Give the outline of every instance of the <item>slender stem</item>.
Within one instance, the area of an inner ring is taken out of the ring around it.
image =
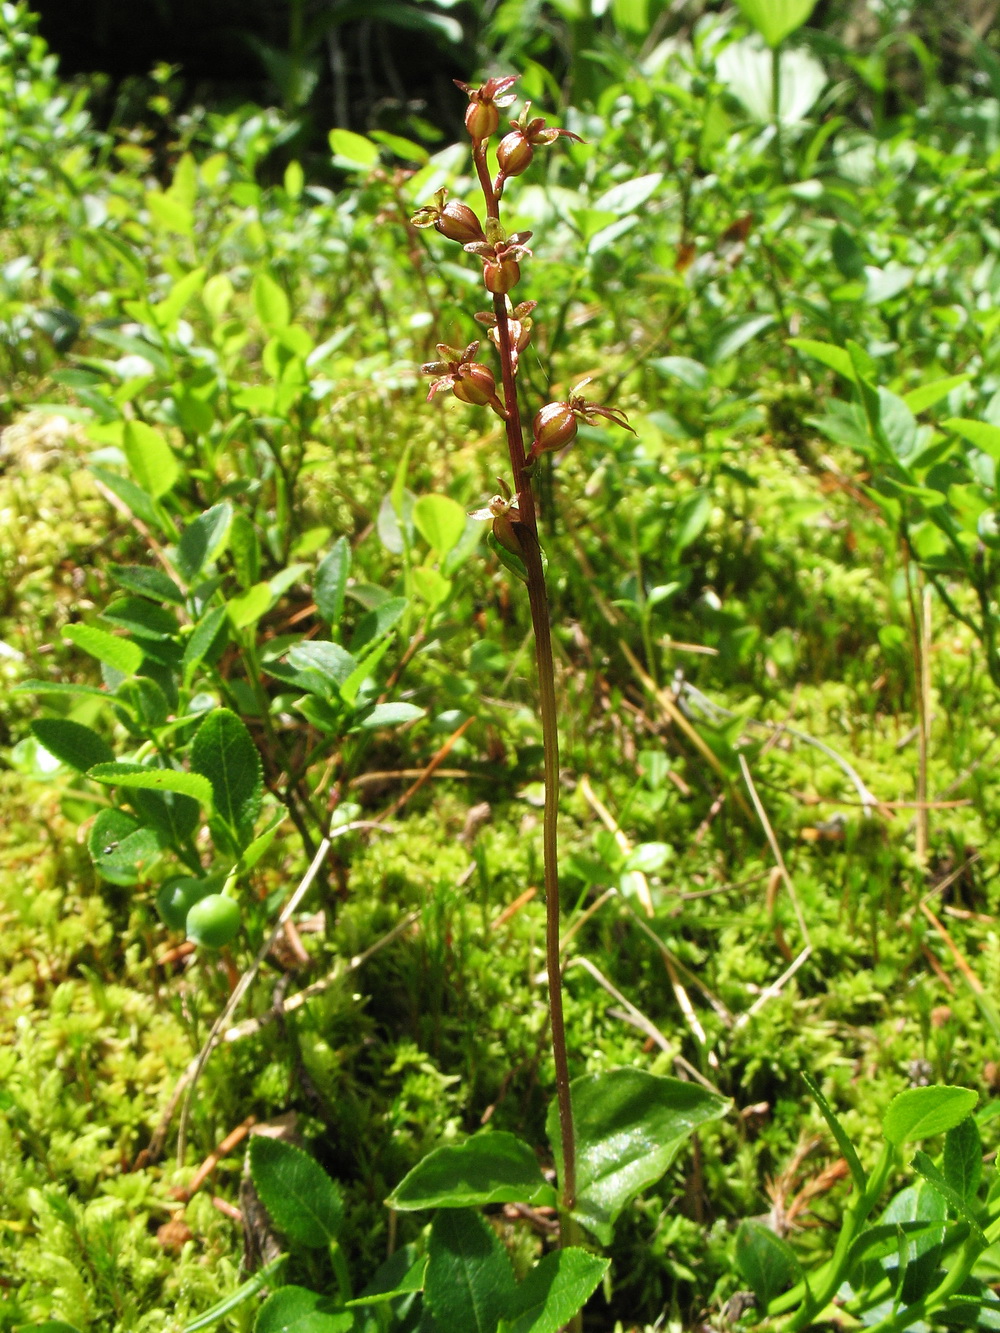
[[[566,1243],[570,1213],[576,1196],[575,1142],[563,1006],[560,948],[560,906],[557,827],[560,785],[558,723],[549,610],[543,562],[538,541],[535,505],[526,463],[524,440],[518,407],[513,348],[504,295],[494,295],[494,301],[506,415],[506,432],[515,492],[518,498],[521,538],[535,646],[544,755],[543,865],[546,900],[546,960],[552,1040],[563,1164],[560,1205],[563,1216],[562,1240]],[[486,145],[481,143],[473,154],[489,217],[499,218],[499,200],[493,189],[486,162]]]

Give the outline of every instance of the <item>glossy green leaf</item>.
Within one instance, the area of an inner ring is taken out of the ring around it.
[[[979,1096],[974,1090],[948,1086],[932,1086],[908,1089],[897,1095],[889,1105],[882,1122],[883,1132],[887,1140],[896,1146],[918,1141],[953,1128],[972,1112]]]
[[[774,47],[805,23],[815,7],[817,0],[736,0],[746,18],[757,30],[769,46]]]
[[[950,1207],[967,1222],[974,1237],[984,1249],[988,1242],[965,1195],[952,1187],[931,1158],[923,1150],[918,1150],[914,1155],[912,1163],[914,1170],[926,1180],[934,1190],[942,1196]]]
[[[417,530],[432,549],[442,558],[454,548],[464,533],[466,524],[466,511],[456,502],[446,495],[423,495],[415,503],[413,509],[413,521]]]
[[[226,542],[233,511],[228,502],[223,502],[210,508],[187,525],[178,543],[176,562],[178,571],[189,584],[193,584],[206,566],[218,557]]]
[[[1000,461],[1000,426],[987,422],[961,418],[950,418],[943,423],[946,428],[953,431],[995,460]]]
[[[253,827],[260,810],[263,786],[263,773],[260,755],[245,724],[228,708],[220,708],[210,712],[198,729],[191,747],[191,769],[211,784],[215,811],[236,836],[241,849],[252,841]]]
[[[141,648],[129,640],[111,634],[92,625],[73,624],[64,627],[63,636],[95,658],[126,676],[133,675],[142,665],[144,654]]]
[[[361,715],[356,725],[363,729],[375,729],[383,727],[396,726],[413,721],[425,715],[426,709],[404,702],[388,702],[381,704],[377,704],[369,711]]]
[[[351,650],[355,655],[392,630],[399,622],[406,610],[408,603],[406,598],[389,598],[360,618],[351,641]]]
[[[113,762],[114,752],[104,738],[90,728],[69,719],[53,718],[39,718],[31,723],[31,731],[45,750],[63,763],[81,773],[85,773],[96,764]]]
[[[88,832],[88,850],[94,865],[104,878],[115,884],[130,885],[136,883],[160,857],[161,845],[155,830],[141,826],[135,818],[120,809],[104,809],[99,812]]]
[[[171,490],[180,476],[180,467],[176,456],[162,433],[146,423],[136,420],[130,420],[125,423],[123,434],[123,447],[133,478],[143,490],[156,500]]]
[[[319,640],[308,640],[295,645],[288,653],[288,662],[297,671],[317,671],[334,689],[348,680],[359,664],[357,659],[338,644],[331,641]]]
[[[949,1186],[965,1200],[975,1198],[983,1175],[983,1145],[976,1119],[970,1116],[946,1132],[942,1164],[944,1176]]]
[[[854,379],[854,369],[850,355],[845,349],[839,346],[805,338],[790,338],[788,344],[807,356],[820,362],[848,379]]]
[[[213,607],[198,622],[186,643],[182,663],[185,680],[189,684],[197,668],[212,652],[213,648],[223,633],[227,617],[226,607]]]
[[[294,1243],[312,1248],[322,1248],[338,1238],[344,1219],[344,1204],[341,1190],[314,1158],[296,1146],[265,1135],[253,1135],[250,1146],[250,1169],[255,1188],[276,1227]]]
[[[146,789],[159,792],[174,792],[191,797],[207,810],[212,810],[212,787],[210,782],[199,774],[176,769],[154,768],[127,762],[100,763],[88,772],[87,776],[104,784],[130,789]]]
[[[163,570],[150,566],[124,566],[111,563],[108,567],[110,575],[119,586],[131,592],[159,601],[165,601],[180,605],[184,603],[184,596],[177,584]]]
[[[353,1311],[340,1309],[333,1299],[306,1288],[294,1285],[286,1285],[275,1290],[260,1308],[254,1326],[254,1333],[348,1333],[354,1323]]]
[[[483,1131],[457,1146],[448,1145],[435,1149],[411,1170],[387,1201],[388,1205],[400,1211],[435,1208],[479,1207],[502,1202],[521,1202],[538,1205],[554,1203],[554,1190],[544,1179],[533,1151],[524,1141],[505,1131]]]
[[[950,394],[954,389],[970,381],[971,376],[966,373],[941,379],[919,387],[904,394],[902,399],[914,414],[919,414]]]
[[[498,1237],[479,1214],[471,1210],[449,1208],[438,1211],[432,1224],[428,1249],[429,1259],[425,1277],[424,1298],[434,1317],[437,1333],[495,1333],[500,1317],[509,1310],[517,1289],[510,1260]]]
[[[238,630],[247,628],[257,622],[271,607],[275,599],[269,583],[263,582],[255,585],[246,592],[227,601],[227,613],[234,628]]]
[[[660,1179],[684,1143],[699,1126],[726,1113],[729,1101],[695,1084],[653,1075],[641,1069],[624,1068],[578,1078],[572,1085],[573,1110],[577,1153],[577,1197],[574,1215],[604,1244],[610,1243],[614,1222],[625,1205],[642,1189]],[[547,1130],[559,1173],[562,1169],[562,1151],[556,1102],[549,1107]]]
[[[753,1291],[761,1308],[765,1309],[772,1299],[801,1278],[801,1267],[791,1247],[767,1226],[745,1219],[739,1226],[735,1247],[735,1264],[740,1275]]]
[[[610,1261],[577,1247],[568,1247],[547,1254],[530,1270],[513,1297],[507,1317],[500,1322],[499,1333],[558,1333],[584,1305],[601,1281],[610,1265]]]
[[[176,616],[164,607],[156,604],[144,597],[133,596],[116,599],[102,613],[101,618],[112,625],[125,629],[136,638],[160,641],[176,637],[180,631]]]
[[[242,587],[248,589],[259,580],[261,560],[260,545],[255,526],[249,517],[241,509],[234,512],[230,528],[229,539],[229,546],[235,572]]]
[[[121,500],[135,517],[155,531],[162,531],[162,522],[153,498],[132,480],[97,464],[91,464],[91,470],[94,476],[104,487]]]
[[[352,561],[351,548],[345,537],[340,537],[318,567],[313,589],[314,598],[321,616],[332,627],[338,626],[343,613],[345,594]]]

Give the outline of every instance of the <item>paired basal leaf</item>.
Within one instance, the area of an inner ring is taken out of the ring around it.
[[[275,1224],[292,1242],[308,1247],[323,1248],[338,1238],[344,1217],[344,1204],[340,1188],[308,1153],[281,1140],[259,1134],[252,1137],[250,1148],[250,1169],[255,1189]]]
[[[555,1198],[553,1189],[544,1179],[535,1156],[529,1145],[508,1132],[485,1130],[458,1146],[447,1145],[432,1151],[406,1176],[387,1202],[389,1206],[401,1211],[435,1208],[463,1208],[510,1202],[523,1202],[537,1205],[554,1203]]]

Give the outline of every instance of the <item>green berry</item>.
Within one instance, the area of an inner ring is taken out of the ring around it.
[[[220,948],[232,940],[240,929],[241,917],[239,906],[234,900],[222,894],[214,893],[205,897],[193,905],[187,913],[186,923],[187,937],[197,944],[212,948]]]
[[[176,877],[165,882],[157,893],[156,903],[161,919],[170,930],[185,930],[188,911],[211,891],[212,885],[210,881],[191,877]]]

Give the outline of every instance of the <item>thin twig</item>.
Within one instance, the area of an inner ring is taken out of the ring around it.
[[[813,948],[809,943],[799,954],[777,980],[764,989],[760,993],[749,1009],[739,1016],[735,1024],[736,1031],[741,1028],[771,999],[779,995],[783,988],[810,956]]]

